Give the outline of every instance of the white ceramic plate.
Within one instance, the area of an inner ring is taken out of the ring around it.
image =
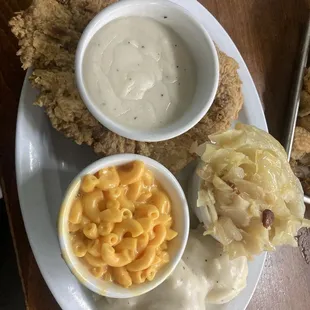
[[[18,114],[16,140],[16,168],[18,189],[21,208],[26,229],[31,246],[43,276],[54,296],[62,308],[78,310],[85,309],[97,309],[91,292],[80,284],[71,273],[61,257],[56,228],[57,217],[62,198],[67,187],[76,174],[93,161],[98,158],[89,147],[77,145],[52,128],[48,119],[41,108],[32,105],[37,94],[28,81],[29,71],[22,89]],[[223,51],[237,60],[240,66],[239,74],[243,82],[243,92],[245,100],[245,105],[239,116],[239,121],[254,125],[267,131],[267,127],[262,107],[252,79],[242,58],[234,44],[226,32],[211,14],[200,4],[195,0],[171,0],[183,6],[199,19],[217,44]],[[224,310],[240,310],[245,309],[250,300],[260,276],[266,255],[262,254],[249,264],[248,285],[240,295],[230,303],[222,306],[208,307],[208,309]],[[187,169],[180,177],[185,180],[189,173]]]

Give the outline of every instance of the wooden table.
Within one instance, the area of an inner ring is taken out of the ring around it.
[[[239,49],[246,62],[253,77],[265,108],[266,115],[270,131],[277,138],[281,137],[286,106],[293,75],[293,71],[302,22],[305,21],[310,0],[201,0],[202,4],[210,10],[229,33]],[[1,64],[0,79],[0,141],[1,183],[4,193],[22,282],[24,291],[26,304],[29,309],[60,309],[43,280],[34,258],[25,232],[17,195],[14,159],[15,127],[19,97],[25,73],[20,68],[20,63],[15,54],[17,50],[17,43],[11,34],[7,24],[14,12],[26,8],[31,0],[0,0],[0,60]],[[259,284],[248,309],[253,310],[277,309],[286,310],[304,310],[310,308],[310,266],[305,261],[299,249],[283,248],[277,252],[269,255]],[[310,236],[307,238],[309,245],[306,250],[310,251]]]

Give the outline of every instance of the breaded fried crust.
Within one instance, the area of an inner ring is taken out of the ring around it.
[[[13,32],[19,41],[20,49],[18,53],[24,69],[33,68],[34,70],[30,78],[32,84],[40,93],[34,104],[44,108],[54,128],[79,144],[85,143],[93,148],[95,152],[104,156],[120,153],[136,153],[148,156],[157,160],[173,172],[177,172],[187,165],[194,157],[189,151],[193,142],[203,143],[208,139],[208,135],[218,131],[226,130],[237,117],[243,104],[243,100],[237,62],[222,52],[218,50],[220,65],[220,79],[218,91],[213,104],[209,111],[197,125],[185,134],[170,140],[154,143],[143,143],[124,138],[110,131],[100,124],[88,111],[80,97],[75,84],[74,67],[74,61],[76,46],[83,30],[96,13],[115,1],[83,0],[35,0],[30,8],[17,14],[10,22]]]

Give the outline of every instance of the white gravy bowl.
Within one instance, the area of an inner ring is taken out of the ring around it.
[[[88,109],[97,120],[104,126],[114,132],[124,137],[138,141],[153,142],[167,140],[183,134],[197,124],[207,112],[212,104],[216,94],[219,78],[219,64],[217,52],[214,44],[209,35],[199,22],[184,8],[167,0],[123,0],[112,5],[100,12],[89,24],[86,28],[77,47],[75,68],[77,85],[81,96]],[[146,130],[136,129],[125,126],[107,116],[92,99],[85,86],[83,75],[83,61],[86,49],[92,38],[100,29],[113,20],[131,16],[139,16],[152,18],[166,26],[172,28],[177,35],[184,41],[187,46],[196,66],[197,81],[196,90],[192,100],[182,116],[162,127]]]

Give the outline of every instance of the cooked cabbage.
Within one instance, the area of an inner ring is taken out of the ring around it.
[[[197,173],[202,180],[197,203],[205,225],[206,234],[211,234],[224,246],[224,250],[228,252],[231,259],[241,256],[245,256],[250,259],[263,251],[274,251],[276,246],[285,245],[297,246],[296,237],[298,230],[302,227],[310,227],[310,221],[304,219],[305,207],[303,200],[303,191],[300,183],[292,171],[287,159],[287,155],[280,143],[267,133],[252,126],[239,123],[234,129],[222,133],[209,136],[211,142],[197,148],[197,153],[202,157]]]

